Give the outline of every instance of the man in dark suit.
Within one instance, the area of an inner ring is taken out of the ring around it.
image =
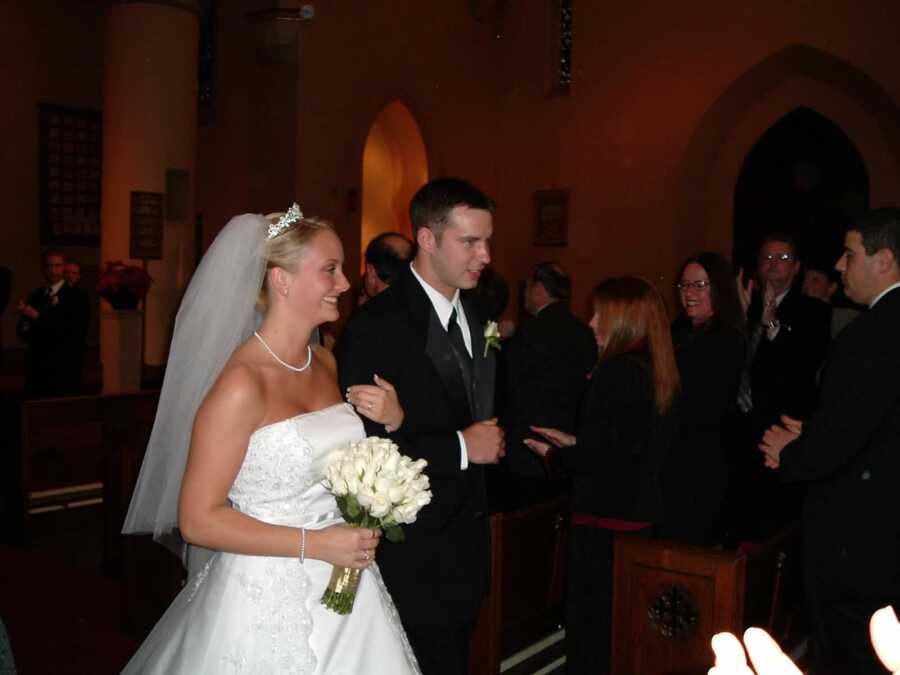
[[[386,289],[398,275],[405,270],[412,255],[413,249],[412,243],[400,233],[392,232],[385,232],[372,239],[366,247],[362,294],[360,300],[360,304],[374,297]]]
[[[801,266],[793,239],[783,233],[773,233],[764,238],[759,250],[757,277],[746,289],[739,285],[741,300],[747,316],[748,353],[736,404],[742,412],[738,422],[734,480],[736,493],[732,500],[737,524],[735,528],[738,539],[762,540],[768,537],[799,516],[801,494],[796,487],[782,485],[758,463],[755,448],[763,432],[784,414],[799,417],[807,416],[815,404],[817,393],[817,375],[830,341],[830,307],[821,301],[805,295],[797,278]],[[773,497],[762,505],[751,500],[762,492],[768,492]]]
[[[504,343],[504,357],[507,361],[507,403],[503,419],[508,435],[507,442],[508,454],[504,462],[512,506],[533,503],[550,495],[553,489],[547,478],[543,463],[537,455],[522,443],[525,438],[541,438],[531,431],[530,426],[550,427],[574,434],[576,412],[588,382],[587,377],[597,360],[596,342],[589,327],[571,313],[568,305],[571,295],[571,280],[557,263],[541,263],[534,268],[525,285],[524,304],[530,316],[524,320],[515,335]]]
[[[43,272],[47,285],[33,290],[25,301],[19,300],[16,308],[20,316],[17,328],[17,336],[27,344],[26,365],[26,396],[36,398],[76,395],[80,392],[84,353],[84,347],[88,318],[88,304],[83,291],[66,284],[64,277],[64,255],[54,251],[47,251],[43,257]]]
[[[766,432],[759,447],[765,452],[767,466],[778,469],[780,480],[806,484],[803,519],[804,573],[813,626],[812,651],[817,673],[857,675],[884,673],[868,641],[868,621],[873,611],[888,604],[900,609],[900,521],[897,517],[897,492],[900,480],[900,263],[900,209],[886,208],[870,211],[846,233],[844,254],[837,264],[849,298],[870,307],[836,336],[823,372],[820,403],[810,418],[802,423],[788,416]]]
[[[393,383],[405,413],[397,430],[363,420],[368,434],[391,437],[408,456],[427,459],[433,500],[419,515],[416,523],[406,528],[406,542],[399,544],[383,543],[379,549],[379,564],[424,674],[468,672],[468,645],[489,575],[489,531],[483,465],[498,462],[504,451],[503,433],[493,416],[495,357],[485,338],[485,323],[474,304],[461,296],[459,290],[473,288],[490,259],[493,202],[474,186],[458,178],[436,178],[419,190],[411,201],[410,214],[418,249],[412,264],[383,292],[366,303],[348,322],[336,351],[342,387],[371,383],[376,374]]]
[[[823,361],[830,339],[830,308],[826,303],[804,294],[797,277],[801,267],[793,240],[789,235],[769,234],[763,241],[758,254],[757,292],[753,292],[753,284],[742,293],[748,324],[748,335],[751,343],[747,374],[739,398],[739,405],[751,415],[753,426],[760,432],[776,421],[782,413],[802,418],[810,412],[815,403],[817,387],[817,373]]]

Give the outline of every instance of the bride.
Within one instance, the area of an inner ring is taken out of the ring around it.
[[[188,582],[125,669],[125,673],[418,673],[418,667],[374,561],[379,532],[344,525],[333,498],[321,484],[324,459],[332,448],[364,437],[363,425],[350,405],[341,401],[333,355],[309,341],[315,326],[338,318],[337,298],[350,286],[344,274],[342,244],[328,223],[302,216],[296,204],[286,213],[266,217],[247,215],[233,218],[212,244],[194,276],[180,307],[157,417],[123,532],[148,532],[180,554],[190,570]],[[362,415],[397,428],[404,415],[390,383],[355,388],[349,397]],[[352,613],[343,617],[319,604],[334,565],[364,569]]]

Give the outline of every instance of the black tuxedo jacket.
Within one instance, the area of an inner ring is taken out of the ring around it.
[[[406,416],[399,430],[388,435],[383,426],[364,419],[367,434],[392,438],[406,455],[427,460],[433,501],[421,510],[416,523],[404,527],[407,541],[396,545],[384,540],[377,551],[383,575],[405,625],[421,625],[474,623],[487,581],[489,568],[488,516],[483,466],[472,464],[462,471],[460,445],[457,433],[476,421],[490,418],[493,414],[495,359],[491,349],[485,354],[484,323],[473,303],[462,299],[472,343],[474,383],[468,388],[447,336],[426,293],[408,269],[388,289],[366,303],[349,320],[336,348],[341,386],[372,383],[374,373],[393,383]]]
[[[579,413],[576,445],[552,450],[548,457],[552,468],[572,477],[572,510],[608,518],[644,522],[660,522],[664,513],[661,483],[663,467],[674,437],[675,405],[662,415],[658,413],[654,397],[652,368],[648,354],[644,350],[622,353],[602,361],[594,370]]]
[[[830,328],[831,309],[826,303],[803,294],[798,284],[794,284],[775,311],[781,325],[776,338],[771,341],[763,333],[751,365],[750,380],[753,402],[753,416],[757,429],[763,429],[776,422],[783,413],[798,418],[806,417],[815,405],[817,388],[817,373],[823,361],[831,339]],[[760,321],[762,306],[758,292],[748,311],[748,336]]]
[[[530,430],[529,425],[545,426],[574,433],[578,407],[588,383],[588,377],[597,360],[596,342],[590,328],[572,314],[565,302],[556,302],[547,306],[535,316],[525,320],[516,335],[504,343],[502,358],[506,358],[507,376],[506,409],[503,416],[507,437],[507,455],[505,461],[512,473],[540,478],[545,476],[543,464],[539,457],[521,442],[526,438],[540,438]]]
[[[43,286],[29,293],[26,303],[38,311],[39,317],[35,320],[20,318],[17,328],[17,336],[28,345],[27,358],[27,377],[26,388],[29,394],[35,396],[58,396],[78,393],[83,365],[85,339],[89,315],[89,304],[86,294],[80,289],[64,284],[53,298]]]
[[[897,516],[897,494],[900,487],[900,288],[885,295],[872,309],[861,314],[834,339],[823,374],[820,405],[804,425],[802,435],[782,450],[779,473],[783,481],[802,481],[807,485],[804,509],[804,525],[808,559],[813,561],[830,592],[900,603],[900,520]]]

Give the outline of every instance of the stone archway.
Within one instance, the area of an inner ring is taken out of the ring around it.
[[[360,243],[362,253],[372,238],[383,232],[397,231],[411,238],[411,227],[408,215],[408,208],[411,197],[428,179],[428,167],[425,147],[419,127],[406,105],[399,101],[394,101],[382,109],[371,126],[365,144],[363,154],[363,177]]]
[[[832,55],[809,47],[793,46],[779,51],[756,65],[732,83],[704,114],[690,142],[683,162],[677,218],[681,248],[686,251],[708,248],[728,253],[733,247],[734,191],[745,160],[759,138],[781,118],[800,107],[810,108],[838,125],[859,152],[869,176],[870,203],[874,206],[900,202],[900,110],[883,87],[858,68]]]
[[[829,267],[835,263],[842,251],[845,226],[866,210],[869,203],[868,173],[857,149],[839,126],[810,108],[800,107],[784,116],[765,132],[753,147],[743,164],[734,191],[734,261],[746,270],[756,266],[756,252],[762,237],[774,231],[785,232],[796,239],[802,259]]]

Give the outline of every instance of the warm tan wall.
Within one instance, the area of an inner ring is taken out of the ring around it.
[[[455,174],[467,177],[493,195],[499,186],[500,159],[493,139],[497,137],[499,88],[497,61],[502,57],[503,43],[495,39],[490,25],[473,20],[468,2],[365,2],[355,0],[344,3],[318,3],[316,19],[301,27],[298,72],[297,192],[310,211],[334,218],[345,244],[348,270],[359,270],[360,212],[349,212],[346,191],[362,189],[362,156],[369,129],[384,106],[396,100],[404,102],[417,123],[425,143],[429,176]]]
[[[233,0],[217,3],[215,46],[214,118],[199,130],[197,209],[203,216],[206,245],[232,216],[249,212],[264,213],[286,210],[294,198],[296,149],[298,129],[295,90],[297,71],[295,62],[269,62],[255,52],[254,26],[249,13],[253,10],[280,4],[263,0]]]
[[[697,247],[711,247],[730,254],[733,187],[742,161],[760,133],[797,105],[809,105],[835,120],[857,145],[872,177],[872,204],[900,202],[896,154],[888,142],[894,133],[884,107],[872,102],[873,90],[850,83],[868,78],[892,101],[900,100],[900,55],[894,29],[900,19],[900,4],[877,2],[782,3],[651,2],[635,5],[589,2],[575,4],[574,82],[567,97],[546,97],[548,2],[509,3],[499,40],[489,24],[473,20],[466,3],[421,3],[410,1],[385,4],[354,2],[319,8],[315,21],[303,27],[298,78],[298,191],[321,212],[336,215],[352,256],[359,234],[358,214],[347,214],[343,198],[348,188],[358,188],[362,145],[372,119],[382,105],[397,97],[407,104],[422,128],[433,176],[448,172],[469,177],[497,198],[495,266],[512,280],[523,276],[535,261],[556,258],[573,271],[576,297],[583,298],[597,279],[607,274],[638,273],[655,280],[668,296],[677,262]],[[535,189],[568,188],[571,192],[569,246],[557,250],[532,246]],[[728,98],[731,85],[769,57],[795,44],[833,56],[834,63],[805,64],[788,59],[775,65],[775,72],[754,75],[743,97]],[[716,107],[723,97],[733,104]]]
[[[13,292],[11,304],[41,283],[38,198],[38,102],[99,110],[102,102],[103,8],[106,3],[101,0],[30,0],[0,2],[0,90],[3,102],[0,111],[0,202],[5,212],[0,239],[0,263],[13,271]],[[2,346],[9,348],[20,346],[15,337],[15,311],[7,310],[2,321]],[[100,251],[90,248],[68,247],[63,252],[79,257],[84,265],[98,265]]]
[[[340,3],[316,3],[316,19],[299,27],[298,64],[261,64],[254,57],[246,2],[218,2],[216,120],[200,130],[196,202],[212,234],[234,213],[275,209],[296,196],[306,211],[335,219],[347,246],[348,270],[359,268],[360,209],[351,210],[348,190],[362,191],[362,151],[372,123],[385,105],[399,99],[408,107],[423,134],[430,176],[457,173],[477,183],[498,200],[494,254],[496,268],[514,283],[536,261],[554,257],[573,270],[576,298],[584,298],[593,282],[605,274],[635,272],[655,279],[668,292],[678,260],[702,245],[729,252],[734,179],[753,142],[772,123],[798,105],[807,105],[836,121],[856,145],[869,171],[873,204],[900,203],[896,101],[900,100],[899,4],[874,1],[720,3],[651,1],[631,5],[583,1],[575,4],[574,82],[567,97],[546,97],[548,0],[509,3],[500,29],[470,12],[499,3],[346,0]],[[4,91],[2,195],[7,212],[0,262],[14,268],[16,296],[37,284],[37,101],[100,108],[103,1],[38,0],[0,4],[0,59],[0,91]],[[571,192],[569,246],[554,249],[533,247],[535,189],[566,188]],[[4,318],[3,339],[10,345],[12,319]],[[93,253],[78,252],[90,264]]]
[[[895,37],[900,5],[876,2],[785,3],[773,1],[750,3],[672,3],[663,1],[631,5],[595,2],[576,4],[574,46],[575,77],[570,96],[563,100],[543,97],[537,75],[541,52],[530,47],[541,44],[541,3],[524,3],[507,18],[506,78],[517,82],[504,93],[502,157],[517,170],[504,172],[500,198],[512,219],[532,228],[531,192],[539,187],[568,187],[571,191],[570,216],[573,229],[569,247],[559,251],[561,260],[574,271],[577,295],[585,295],[595,280],[606,274],[637,272],[657,281],[667,295],[679,260],[695,249],[709,246],[730,254],[733,192],[740,166],[756,139],[776,120],[799,105],[809,105],[835,120],[858,146],[870,172],[873,205],[900,201],[896,154],[889,146],[888,115],[874,113],[876,93],[848,81],[869,76],[895,100],[900,100],[900,54]],[[840,63],[806,64],[787,59],[777,64],[777,72],[752,76],[753,83],[734,109],[713,109],[735,81],[763,60],[793,44],[819,49],[860,72],[848,74]],[[517,242],[513,273],[524,274],[528,265],[550,252],[529,246],[527,240]],[[689,153],[696,144],[703,148],[703,153]]]

